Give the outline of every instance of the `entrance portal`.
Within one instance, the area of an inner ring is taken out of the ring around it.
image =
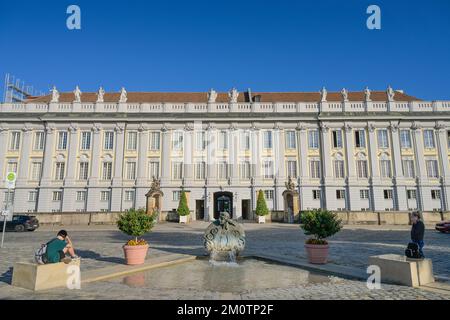
[[[251,212],[250,205],[250,200],[246,199],[244,200],[242,200],[242,219],[245,220],[250,220],[253,218],[250,215],[250,210]]]
[[[218,219],[220,215],[221,212],[228,212],[230,216],[230,218],[233,218],[233,194],[230,192],[218,192],[214,193],[214,219]]]
[[[204,220],[204,200],[196,200],[196,220]]]

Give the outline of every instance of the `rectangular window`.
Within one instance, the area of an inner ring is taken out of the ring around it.
[[[127,135],[127,150],[133,151],[137,150],[137,132],[128,132]]]
[[[403,174],[405,178],[415,178],[415,171],[414,164],[414,160],[408,159],[404,159],[406,160],[402,160]]]
[[[80,201],[78,202],[84,201],[82,202],[86,201],[86,197],[87,193],[86,191],[77,191],[76,196],[76,201]]]
[[[17,131],[13,131],[10,135],[10,139],[9,150],[11,151],[15,151],[19,150],[20,146],[21,134],[21,132]]]
[[[318,160],[311,160],[310,163],[310,174],[311,178],[316,179],[320,179],[321,177],[321,172],[320,161]]]
[[[333,144],[333,148],[342,148],[342,131],[340,130],[333,130],[332,133]]]
[[[199,151],[204,151],[206,148],[206,133],[203,131],[199,131],[201,132],[196,132],[195,136],[195,140],[196,150]]]
[[[393,191],[389,189],[385,190],[383,190],[384,199],[389,200],[393,199]]]
[[[391,161],[389,160],[380,160],[380,173],[382,178],[390,178],[392,177],[391,168]]]
[[[158,179],[160,175],[159,172],[159,161],[150,161],[149,166],[149,176],[152,180],[154,178]]]
[[[89,163],[87,162],[80,162],[79,165],[79,180],[87,180],[89,176]]]
[[[150,150],[152,151],[156,151],[160,150],[160,132],[151,132],[150,135]]]
[[[447,135],[448,149],[450,149],[450,129],[448,132],[447,130]]]
[[[249,161],[242,161],[240,164],[240,178],[244,180],[249,180],[251,177],[251,165]]]
[[[345,176],[344,161],[340,160],[334,160],[333,162],[334,166],[334,170],[335,178],[339,179],[343,179]]]
[[[131,191],[125,191],[125,201],[130,202],[134,201],[134,191],[130,190]]]
[[[264,190],[264,195],[266,200],[272,201],[274,198],[274,191],[272,190]]]
[[[28,194],[28,201],[32,202],[36,202],[37,201],[37,197],[38,193],[37,191],[30,191]]]
[[[112,131],[108,131],[104,133],[104,149],[107,150],[113,150],[114,146],[114,132]]]
[[[40,162],[32,162],[31,167],[31,180],[34,181],[38,181],[41,179],[42,163]]]
[[[55,180],[62,181],[60,180],[64,180],[65,172],[65,163],[63,162],[57,162],[55,165]]]
[[[102,174],[102,179],[105,180],[111,180],[112,178],[112,162],[105,162],[103,163]]]
[[[13,191],[8,191],[4,192],[4,202],[5,204],[9,204],[13,205],[14,204],[15,196],[15,192]]]
[[[441,199],[441,191],[439,190],[431,190],[431,197],[433,200],[437,200]]]
[[[173,162],[172,163],[172,179],[177,180],[181,180],[183,177],[183,162],[177,161]]]
[[[8,160],[7,169],[7,173],[12,172],[17,173],[18,165],[18,164],[16,160],[10,160],[9,162]]]
[[[200,180],[204,180],[206,177],[206,163],[203,161],[199,162],[198,161],[195,165],[195,179]]]
[[[100,197],[101,195],[100,199],[102,202],[106,202],[110,200],[110,191],[101,191]]]
[[[181,131],[177,131],[173,132],[173,137],[172,146],[173,150],[178,151],[184,150],[183,149],[183,132]]]
[[[321,190],[312,190],[312,194],[313,200],[320,200],[321,196]]]
[[[179,201],[181,197],[181,191],[173,191],[172,194],[172,200],[175,201]]]
[[[336,190],[336,199],[345,199],[345,190]]]
[[[369,190],[365,189],[361,189],[360,192],[360,199],[364,200],[368,200],[369,198]]]
[[[62,191],[54,191],[52,194],[52,200],[55,201],[61,201],[62,199]]]
[[[296,149],[296,132],[294,131],[286,131],[286,148],[289,149]]]
[[[91,146],[91,132],[89,132],[85,131],[81,133],[81,150],[90,150]]]
[[[226,131],[220,131],[219,134],[219,149],[222,150],[228,150],[228,143],[229,145],[228,139],[229,141],[228,132]]]
[[[251,135],[249,131],[242,131],[240,135],[240,149],[244,151],[250,150],[251,145],[250,144],[251,138],[250,140]]]
[[[129,180],[135,180],[136,178],[136,162],[133,162],[131,161],[126,163],[126,179]]]
[[[438,178],[439,176],[438,164],[437,160],[426,160],[426,162],[427,176],[430,178]]]
[[[407,199],[410,200],[415,200],[416,198],[416,190],[407,190]]]
[[[431,149],[435,147],[434,130],[428,129],[427,129],[423,131],[424,143],[425,148]]]
[[[368,167],[367,160],[358,160],[356,161],[357,169],[357,177],[363,179],[368,178]]]
[[[263,136],[263,145],[264,149],[272,149],[273,145],[273,142],[272,131],[264,131]]]
[[[401,148],[405,148],[407,149],[412,148],[412,146],[410,130],[404,129],[406,130],[400,130],[400,138]]]
[[[308,131],[308,143],[309,149],[318,149],[319,147],[319,134],[318,130],[312,130]]]
[[[65,131],[60,131],[62,132],[58,132],[58,140],[57,149],[60,150],[66,150],[67,148],[68,133]]]
[[[34,139],[33,149],[37,151],[45,150],[44,149],[45,137],[45,133],[43,132],[35,132]]]
[[[365,130],[361,129],[355,131],[355,144],[356,148],[365,148],[366,146],[365,134]]]
[[[295,179],[296,177],[297,179],[297,161],[293,160],[289,160],[288,162],[287,160],[287,176]]]
[[[218,163],[218,178],[222,180],[228,179],[229,175],[229,167],[227,162],[223,161],[222,161]]]
[[[271,160],[264,160],[263,163],[263,178],[266,179],[273,179],[274,175],[274,170],[273,161]]]
[[[382,129],[377,131],[378,135],[378,147],[381,148],[389,148],[388,132],[386,129]]]

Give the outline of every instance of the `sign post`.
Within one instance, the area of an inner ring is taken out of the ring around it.
[[[9,216],[12,216],[11,200],[11,190],[14,190],[15,188],[16,177],[16,173],[12,172],[9,172],[6,177],[5,182],[5,186],[8,190],[7,195],[7,200],[5,204],[5,209],[0,213],[3,217],[3,230],[2,235],[1,244],[0,248],[3,248],[5,232],[6,230],[6,225]]]

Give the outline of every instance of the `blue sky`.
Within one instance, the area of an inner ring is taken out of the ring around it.
[[[97,90],[100,84],[108,91],[118,91],[122,85],[129,91],[206,91],[210,88],[227,90],[234,86],[243,91],[250,87],[254,91],[318,91],[324,85],[329,90],[340,90],[343,86],[350,90],[361,90],[367,85],[372,89],[384,89],[389,85],[425,99],[450,99],[450,0],[417,1],[413,0],[368,1],[362,0],[269,1],[231,0],[154,1],[108,1],[60,0],[12,1],[0,0],[0,75],[10,72],[45,92],[54,84],[62,91],[72,91],[77,83],[84,92]],[[66,28],[66,8],[72,4],[80,5],[82,15],[82,31],[71,31]],[[380,5],[382,12],[382,30],[371,30],[366,29],[366,9],[371,4]]]

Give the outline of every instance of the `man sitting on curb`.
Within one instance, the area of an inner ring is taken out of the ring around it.
[[[424,258],[423,250],[424,244],[424,238],[425,226],[423,222],[422,222],[420,218],[420,214],[417,212],[413,212],[412,215],[412,221],[411,238],[412,242],[418,245],[419,250],[419,254],[421,258]]]
[[[57,235],[57,237],[50,241],[47,245],[47,251],[46,251],[48,263],[56,263],[60,262],[69,263],[73,259],[80,259],[75,253],[72,243],[66,231],[64,230],[60,230]],[[67,252],[71,257],[66,257]]]

